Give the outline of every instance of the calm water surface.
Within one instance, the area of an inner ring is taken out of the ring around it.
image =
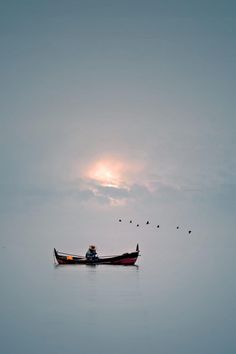
[[[140,257],[138,267],[106,266],[53,266],[52,250],[27,249],[19,247],[1,247],[0,265],[1,285],[0,324],[1,354],[24,353],[49,354],[70,352],[107,353],[137,353],[184,354],[235,353],[235,302],[236,288],[233,268],[234,260],[234,250],[226,249],[177,250],[171,249]]]

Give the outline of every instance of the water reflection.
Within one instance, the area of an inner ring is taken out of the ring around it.
[[[80,265],[76,264],[58,264],[57,262],[53,262],[55,263],[53,264],[55,269],[62,267],[70,268],[71,267],[86,267],[90,268],[103,267],[103,266],[111,268],[113,267],[115,268],[119,267],[120,268],[128,268],[132,269],[132,268],[137,270],[139,269],[139,265],[115,265],[109,264],[105,265],[101,264],[84,264]]]

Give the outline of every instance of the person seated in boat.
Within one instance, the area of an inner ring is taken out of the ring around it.
[[[98,259],[97,253],[96,250],[96,246],[94,245],[90,245],[88,251],[86,253],[86,259],[90,260],[94,260]]]

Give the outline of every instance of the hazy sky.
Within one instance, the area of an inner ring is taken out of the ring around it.
[[[60,215],[75,213],[74,219],[66,220],[77,228],[80,219],[119,217],[125,215],[151,217],[158,215],[159,219],[172,223],[185,220],[190,224],[217,221],[217,229],[223,220],[222,232],[227,227],[227,235],[222,241],[234,245],[233,233],[236,191],[235,180],[236,174],[235,111],[236,7],[234,1],[77,1],[23,1],[0,1],[1,80],[0,153],[1,168],[0,191],[0,213],[5,237],[10,234],[13,219],[23,215],[29,220],[28,212],[43,210],[50,220],[48,209]],[[56,221],[51,219],[46,226]]]

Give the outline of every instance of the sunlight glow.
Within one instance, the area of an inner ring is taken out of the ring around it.
[[[109,160],[101,160],[97,162],[96,162],[89,167],[87,173],[86,172],[86,177],[97,182],[98,183],[102,186],[117,188],[124,188],[125,185],[123,181],[122,175],[124,171],[124,167],[122,163],[119,161],[115,161],[111,159]]]
[[[74,162],[71,175],[71,179],[78,184],[78,189],[86,191],[90,191],[95,200],[99,201],[99,203],[104,203],[108,202],[110,206],[116,206],[118,207],[126,205],[132,198],[132,194],[128,193],[136,186],[145,185],[146,181],[145,174],[145,165],[142,161],[132,160],[124,156],[112,155],[103,155],[96,159],[91,160],[86,163],[82,163],[77,161]],[[117,191],[113,190],[117,188]]]

